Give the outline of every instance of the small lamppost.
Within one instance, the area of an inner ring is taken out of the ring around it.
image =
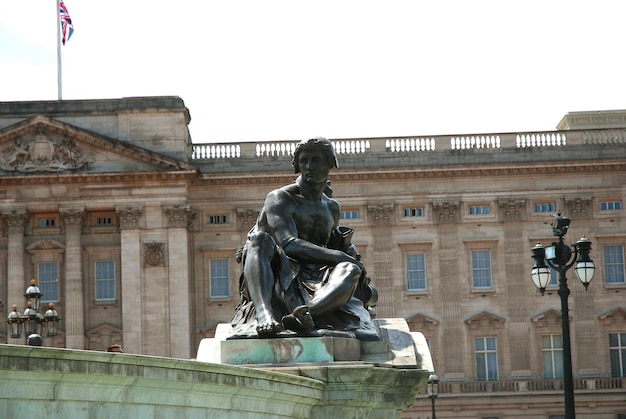
[[[563,237],[567,232],[570,222],[569,218],[561,217],[560,212],[552,225],[554,236],[560,237],[558,241],[545,248],[538,242],[532,249],[532,256],[535,261],[531,271],[531,278],[543,296],[551,277],[550,268],[554,269],[558,274],[559,285],[558,294],[561,300],[563,351],[563,356],[565,415],[566,419],[575,419],[574,389],[572,368],[571,345],[569,319],[568,298],[570,291],[567,285],[566,271],[578,261],[574,269],[577,276],[587,291],[595,272],[595,266],[589,255],[591,248],[591,242],[584,236],[572,245],[573,250],[563,242]]]
[[[428,396],[431,400],[432,410],[432,419],[436,419],[435,404],[435,400],[438,395],[439,380],[436,374],[432,374],[428,377],[427,392]]]
[[[47,336],[52,337],[58,335],[58,324],[61,319],[58,313],[55,309],[53,303],[49,304],[48,309],[43,315],[39,313],[40,300],[42,295],[33,278],[31,284],[27,289],[24,295],[26,302],[26,308],[22,315],[18,311],[18,306],[14,304],[7,320],[8,327],[11,338],[20,338],[23,330],[25,335],[25,341],[27,345],[36,346],[41,346],[43,342],[42,336],[42,326],[45,322],[45,328]]]

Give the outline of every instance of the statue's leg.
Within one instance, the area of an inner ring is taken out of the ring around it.
[[[361,270],[356,264],[348,262],[341,262],[334,268],[325,284],[316,292],[310,302],[309,308],[313,318],[342,307],[353,295],[356,289],[361,274]]]
[[[274,287],[274,275],[271,265],[271,261],[274,256],[276,243],[269,234],[262,232],[256,232],[248,237],[248,245],[244,267],[244,276],[250,297],[255,307],[257,322],[257,332],[259,336],[272,336],[283,330],[281,322],[277,320],[272,310],[271,303]]]

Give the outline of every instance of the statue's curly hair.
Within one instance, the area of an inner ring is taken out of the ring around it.
[[[304,150],[321,150],[331,167],[332,168],[338,168],[338,165],[336,153],[331,141],[323,137],[317,137],[302,141],[296,146],[291,164],[294,165],[295,173],[300,173],[299,161],[298,163],[300,153]]]

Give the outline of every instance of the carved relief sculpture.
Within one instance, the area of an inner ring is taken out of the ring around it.
[[[60,141],[52,138],[41,132],[39,132],[31,138],[27,138],[16,139],[13,145],[4,150],[0,156],[0,169],[10,172],[32,173],[33,172],[55,172],[72,171],[89,167],[94,161],[83,157],[83,153],[73,140],[66,138]]]

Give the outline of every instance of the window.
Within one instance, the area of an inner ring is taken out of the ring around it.
[[[552,379],[563,378],[563,340],[561,335],[544,335],[542,338],[542,352],[543,356],[544,378]]]
[[[626,377],[626,333],[609,333],[609,349],[610,353],[611,375],[614,377]]]
[[[476,355],[476,359],[477,381],[492,381],[498,379],[497,354],[496,341],[496,337],[480,337],[475,339]]]
[[[489,250],[474,250],[472,253],[472,284],[473,288],[492,288],[491,269],[491,254]]]
[[[603,211],[609,211],[620,210],[621,208],[621,201],[604,201],[600,203],[600,210]]]
[[[485,205],[481,206],[470,206],[469,209],[469,215],[487,215],[490,213],[489,208],[489,206],[483,206]]]
[[[95,264],[95,295],[96,301],[108,301],[115,300],[115,261],[97,261]]]
[[[226,224],[228,219],[227,215],[223,214],[221,215],[209,215],[207,220],[208,224],[214,225],[221,224]]]
[[[229,272],[228,259],[214,259],[210,261],[210,298],[222,298],[229,297]]]
[[[58,263],[38,263],[38,285],[42,294],[41,302],[55,302],[59,301],[58,294],[59,294],[58,279]]]
[[[96,217],[96,221],[95,222],[96,226],[113,226],[114,221],[114,218],[110,216],[98,216],[100,217]]]
[[[546,262],[546,266],[550,267],[549,268],[550,274],[550,280],[548,283],[548,288],[551,287],[558,287],[559,285],[559,276],[557,271],[551,267]]]
[[[424,208],[422,207],[417,207],[415,208],[405,208],[404,211],[404,216],[407,217],[423,217],[424,215]]]
[[[604,258],[605,280],[607,285],[616,284],[625,284],[624,257],[623,246],[619,245],[617,246],[604,246]]]
[[[340,211],[340,219],[344,220],[353,219],[357,219],[359,218],[359,214],[357,210],[347,210],[345,211]]]
[[[426,280],[425,257],[425,253],[410,253],[406,255],[406,263],[407,285],[407,291],[422,291],[426,290]]]
[[[56,227],[56,219],[52,218],[40,218],[38,224],[39,228],[52,228]]]
[[[556,210],[556,203],[552,202],[548,203],[539,203],[535,204],[535,212],[538,213],[546,213],[555,212]]]

